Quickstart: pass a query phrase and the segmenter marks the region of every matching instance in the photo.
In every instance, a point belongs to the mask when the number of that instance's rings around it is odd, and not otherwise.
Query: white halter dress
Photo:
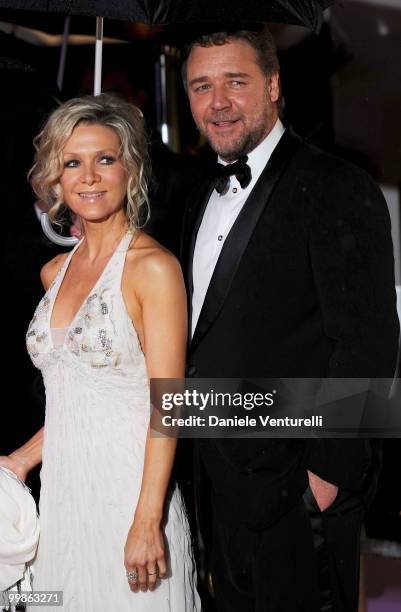
[[[95,285],[66,331],[64,342],[54,344],[50,327],[51,314],[58,291],[72,257],[82,241],[70,253],[36,310],[27,333],[27,347],[33,362],[42,372],[46,391],[46,413],[41,475],[40,514],[41,534],[34,566],[34,591],[63,591],[63,607],[44,606],[42,611],[85,612],[111,611],[126,612],[191,612],[200,610],[187,518],[181,496],[176,486],[172,484],[166,501],[164,530],[169,564],[169,576],[161,581],[155,591],[132,593],[129,588],[124,569],[124,546],[138,500],[143,470],[145,443],[150,413],[149,391],[145,361],[135,329],[128,315],[121,291],[121,282],[126,253],[132,239],[132,233],[128,232],[121,241]],[[36,612],[42,608],[35,606],[32,610]]]

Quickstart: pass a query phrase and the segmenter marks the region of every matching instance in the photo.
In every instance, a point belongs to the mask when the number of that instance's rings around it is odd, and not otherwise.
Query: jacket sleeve
[[[371,379],[386,378],[391,379],[395,375],[399,338],[399,324],[396,307],[393,248],[389,215],[384,197],[378,187],[365,172],[347,164],[339,164],[336,173],[326,176],[309,228],[309,249],[312,268],[322,313],[325,334],[335,342],[326,376],[330,378]],[[309,469],[328,481],[348,490],[360,491],[365,488],[375,454],[374,446],[368,439],[315,439],[308,443],[306,462]]]

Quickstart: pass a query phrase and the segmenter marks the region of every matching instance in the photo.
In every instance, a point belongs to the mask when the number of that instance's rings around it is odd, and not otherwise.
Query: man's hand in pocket
[[[331,506],[337,496],[338,490],[337,486],[322,479],[318,476],[312,472],[308,470],[309,485],[318,506],[321,512],[322,512]]]

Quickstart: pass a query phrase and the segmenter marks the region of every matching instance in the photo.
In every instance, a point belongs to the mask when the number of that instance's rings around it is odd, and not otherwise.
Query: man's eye
[[[64,167],[67,168],[74,168],[79,166],[79,160],[75,159],[71,159],[64,162]]]
[[[209,85],[208,84],[204,84],[195,88],[195,92],[200,92],[200,93],[208,90],[209,89]]]
[[[100,163],[104,165],[110,165],[114,163],[115,162],[115,158],[111,156],[105,155],[100,157]]]
[[[235,87],[240,87],[245,84],[244,82],[236,80],[232,80],[234,81],[231,81],[231,85]]]

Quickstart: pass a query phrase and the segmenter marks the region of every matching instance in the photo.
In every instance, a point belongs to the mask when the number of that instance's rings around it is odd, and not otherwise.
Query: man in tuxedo
[[[188,47],[183,74],[195,123],[219,157],[215,177],[207,177],[192,194],[184,221],[183,256],[188,286],[191,336],[187,373],[188,377],[255,378],[340,378],[393,377],[396,363],[399,327],[396,313],[392,247],[388,212],[381,192],[365,172],[306,144],[281,123],[279,67],[274,44],[266,27],[256,31],[235,31],[202,36]],[[211,549],[212,577],[218,611],[224,612],[350,612],[357,609],[358,587],[359,533],[364,511],[364,500],[372,488],[376,467],[376,452],[368,440],[271,439],[203,439],[198,441],[198,515],[203,535]],[[210,483],[212,516],[202,492],[202,469]],[[213,537],[206,535],[212,521]]]

